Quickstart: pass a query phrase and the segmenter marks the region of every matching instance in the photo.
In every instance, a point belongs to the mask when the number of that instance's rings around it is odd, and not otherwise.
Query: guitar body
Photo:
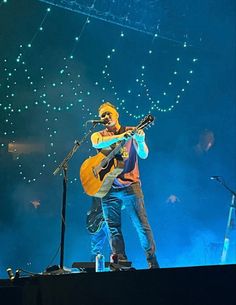
[[[102,198],[107,194],[111,187],[115,178],[123,171],[124,165],[124,161],[114,158],[107,164],[103,168],[99,167],[103,160],[106,156],[100,151],[98,154],[85,160],[82,165],[80,169],[80,179],[84,190],[87,195]]]

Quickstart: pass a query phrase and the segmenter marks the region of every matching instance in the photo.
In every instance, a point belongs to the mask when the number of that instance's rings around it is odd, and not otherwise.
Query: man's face
[[[117,124],[119,115],[118,114],[116,110],[109,106],[105,106],[99,110],[99,116],[102,120],[106,120],[107,121],[106,126],[110,126],[111,127],[116,125]]]

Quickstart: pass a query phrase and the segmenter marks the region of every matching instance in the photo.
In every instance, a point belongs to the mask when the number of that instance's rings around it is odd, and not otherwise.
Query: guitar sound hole
[[[108,163],[107,163],[105,168],[103,167],[101,171],[99,173],[100,180],[103,180],[104,176],[109,172],[114,163],[114,160],[112,160]]]
[[[109,162],[104,164],[103,164],[102,168],[103,170],[107,168],[109,164]]]

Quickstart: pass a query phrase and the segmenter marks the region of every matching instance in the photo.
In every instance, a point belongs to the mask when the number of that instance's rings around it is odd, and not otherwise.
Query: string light
[[[8,2],[6,1],[8,0],[3,0],[0,2],[0,6]]]
[[[37,106],[41,109],[47,107],[46,114],[49,114],[49,110],[48,110],[51,106],[47,99],[47,92],[51,90],[50,86],[57,89],[58,85],[56,82],[52,82],[49,86],[46,84],[42,85],[45,91],[38,96],[38,100],[33,103],[35,104],[27,105],[22,105],[19,108],[15,109],[13,105],[9,103],[8,107],[4,107],[4,111],[9,111],[8,116],[12,112],[16,112],[20,114],[26,110],[30,110],[31,112],[33,106]],[[85,104],[82,104],[83,98],[79,98],[78,100],[72,103],[65,104],[63,100],[61,106],[55,106],[52,108],[54,111],[61,112],[68,110],[76,105],[80,105],[83,111],[87,111],[89,115],[93,115],[89,107],[85,108]],[[50,114],[44,121],[47,130],[50,134],[49,135],[50,138],[54,137],[57,133],[55,129],[52,133],[51,130],[52,121],[57,122],[58,118],[56,117],[52,118]],[[29,179],[22,169],[21,159],[20,155],[15,158],[19,163],[19,173],[27,183],[31,183],[36,181],[37,179],[33,177]],[[28,70],[25,66],[27,66],[25,61],[22,61],[23,71],[27,75],[26,80],[30,81],[31,86],[32,84],[31,77]],[[43,81],[46,78],[47,70],[43,67],[40,68],[41,73],[40,77]],[[57,163],[56,156],[56,152],[55,151],[47,153],[47,157],[50,158],[54,157],[54,163]],[[12,84],[10,78],[8,77],[6,86],[9,90],[12,88]],[[39,175],[42,175],[46,168],[46,164],[42,164]],[[79,95],[83,95],[84,91],[80,90],[77,94],[77,92],[74,93],[75,96]],[[65,69],[69,69],[67,65],[62,69],[60,70],[60,74],[64,73]],[[35,87],[33,90],[34,93],[39,94],[38,90]],[[54,147],[54,143],[51,141],[49,149]],[[75,77],[68,82],[73,85]],[[64,81],[60,81],[60,85],[62,86],[66,85]],[[66,74],[67,81],[71,74],[70,72]],[[3,134],[8,137],[9,133],[6,130]],[[86,95],[88,96],[92,93],[89,91],[85,92]],[[4,63],[7,63],[8,59],[4,59]],[[4,69],[7,74],[8,70],[7,67]],[[7,76],[12,76],[11,72],[9,72]],[[4,122],[9,123],[11,122],[8,119]],[[17,150],[15,148],[13,152],[17,154]],[[60,97],[62,98],[65,96],[61,93]],[[22,53],[19,53],[19,59],[22,55]],[[75,85],[71,90],[75,91]],[[11,98],[15,96],[15,94],[11,94]],[[77,84],[77,88],[81,86],[80,84]],[[78,80],[81,75],[77,75]],[[6,144],[2,143],[1,145],[2,147]],[[6,98],[9,98],[9,95],[6,95]],[[64,58],[64,62],[68,59]],[[73,180],[77,182],[77,178]],[[0,107],[4,106],[1,103]],[[13,144],[16,141],[12,141]],[[36,36],[34,34],[34,39]],[[18,69],[20,72],[20,67]],[[78,39],[75,40],[78,41]],[[16,82],[13,83],[16,84]],[[14,131],[11,132],[14,133]]]
[[[88,17],[83,24],[81,30],[71,41],[72,46],[68,56],[62,57],[55,73],[52,76],[47,65],[32,69],[34,65],[30,62],[31,56],[26,57],[26,53],[33,55],[35,42],[40,33],[45,34],[45,23],[51,12],[51,8],[47,8],[45,13],[34,34],[26,45],[20,43],[18,55],[14,60],[7,58],[2,59],[3,73],[0,77],[0,85],[2,92],[7,92],[0,102],[0,110],[4,112],[3,126],[0,130],[0,135],[4,139],[0,145],[4,148],[8,142],[15,144],[19,134],[17,130],[17,122],[27,113],[35,112],[40,113],[42,128],[48,138],[45,150],[45,159],[39,162],[38,174],[28,174],[23,155],[17,153],[17,147],[14,152],[19,174],[26,183],[35,183],[41,177],[48,172],[48,164],[58,164],[57,149],[59,140],[58,131],[63,113],[77,111],[82,114],[82,120],[86,121],[89,117],[98,115],[89,107],[89,99],[96,94],[97,90],[108,93],[112,93],[119,109],[135,119],[139,119],[144,116],[142,104],[144,100],[148,108],[148,114],[157,111],[163,113],[172,111],[179,104],[187,85],[191,84],[191,79],[194,74],[193,65],[199,60],[194,57],[191,61],[191,65],[186,72],[182,67],[187,61],[184,55],[176,57],[176,63],[162,92],[157,96],[148,81],[147,76],[153,68],[145,62],[138,63],[137,73],[132,81],[133,85],[126,88],[126,94],[136,102],[130,110],[126,97],[121,92],[113,77],[112,64],[122,56],[126,57],[119,49],[121,39],[124,44],[129,35],[123,31],[118,34],[116,46],[112,46],[104,57],[104,63],[101,70],[102,79],[96,80],[92,86],[85,85],[84,77],[75,72],[74,65],[79,62],[76,52],[88,25],[92,28],[93,24]],[[20,105],[16,102],[20,94],[19,88],[27,88],[29,99]],[[144,50],[148,60],[155,60],[156,51],[153,45]],[[184,42],[182,47],[187,53],[188,43]],[[152,44],[159,39],[157,34],[153,36]],[[78,178],[71,178],[70,183],[76,183]],[[179,78],[185,80],[180,82]]]
[[[169,98],[169,102],[175,100],[175,102],[170,104],[166,106],[160,106],[160,103],[167,104],[166,99],[163,103],[163,97],[169,96],[166,89],[161,93],[162,97],[153,97],[151,94],[152,91],[145,78],[146,65],[142,64],[140,68],[139,73],[135,79],[135,87],[139,86],[139,92],[135,97],[131,88],[127,88],[127,92],[130,97],[129,99],[135,100],[138,98],[143,97],[148,105],[148,114],[154,111],[165,112],[171,112],[180,101],[180,92],[184,93],[185,88],[178,89],[176,95]],[[112,48],[110,52],[107,54],[105,63],[102,70],[102,75],[113,94],[121,109],[125,111],[128,115],[137,119],[144,117],[146,113],[137,114],[133,111],[131,112],[126,105],[126,101],[125,97],[118,94],[119,90],[120,91],[111,76],[115,72],[112,69],[111,64],[114,59],[115,55],[118,55],[119,53],[117,49]],[[177,67],[179,71],[175,70],[173,72],[173,77],[178,76],[181,72],[181,77],[184,73],[181,71],[181,67]],[[173,87],[176,78],[175,78],[168,81],[168,87]],[[177,56],[176,61],[178,63],[184,63],[184,60]],[[148,55],[153,56],[153,49],[148,49]],[[186,85],[190,83],[190,79],[187,79],[182,83]],[[192,58],[192,64],[197,63],[197,58]],[[183,48],[187,48],[187,42],[184,41]],[[120,37],[124,38],[124,33],[121,31]],[[192,68],[188,73],[193,74]],[[155,33],[154,38],[159,37]],[[140,110],[137,106],[133,108]],[[122,52],[120,56],[125,56]],[[104,86],[104,92],[106,89]],[[135,92],[138,90],[132,90]]]

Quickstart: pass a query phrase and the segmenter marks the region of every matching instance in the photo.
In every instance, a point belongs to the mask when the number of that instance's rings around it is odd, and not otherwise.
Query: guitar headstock
[[[152,123],[153,126],[155,118],[153,115],[149,114],[145,116],[141,121],[137,127],[137,130],[142,129],[148,126],[150,127]]]

